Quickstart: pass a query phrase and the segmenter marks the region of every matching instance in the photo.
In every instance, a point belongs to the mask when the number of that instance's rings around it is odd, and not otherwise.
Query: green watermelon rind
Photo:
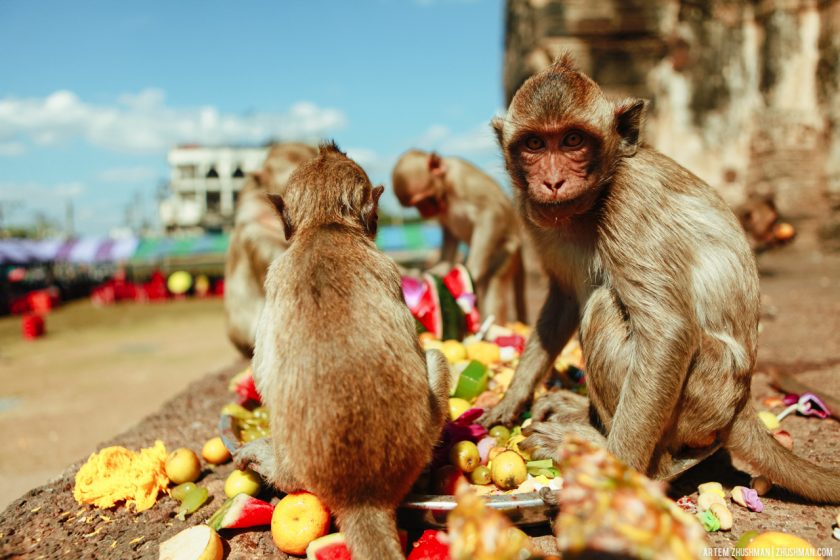
[[[439,329],[436,321],[436,330],[435,334],[439,336],[441,340],[462,340],[466,332],[466,318],[464,312],[457,303],[455,299],[446,287],[442,279],[438,276],[426,274],[426,278],[429,284],[429,288],[433,290],[434,300],[439,304]]]

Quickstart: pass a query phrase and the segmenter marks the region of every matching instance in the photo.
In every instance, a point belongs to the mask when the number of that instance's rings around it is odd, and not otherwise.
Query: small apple
[[[305,554],[308,546],[311,542],[327,534],[330,527],[330,516],[329,512],[322,502],[313,494],[304,491],[288,494],[276,504],[271,521],[271,530],[272,538],[278,548],[285,553],[299,556]]]
[[[225,495],[229,498],[233,498],[238,494],[243,493],[252,496],[258,494],[261,488],[261,481],[259,475],[249,469],[243,470],[233,470],[225,482],[224,489]]]
[[[214,437],[205,443],[202,449],[202,457],[209,463],[215,465],[219,465],[224,463],[231,459],[231,454],[220,437]]]
[[[223,545],[220,537],[211,527],[202,524],[187,528],[165,541],[159,544],[159,560],[223,560]]]
[[[197,480],[201,472],[201,465],[198,457],[190,448],[179,448],[172,452],[168,457],[165,464],[165,471],[167,476],[173,484],[180,484]]]

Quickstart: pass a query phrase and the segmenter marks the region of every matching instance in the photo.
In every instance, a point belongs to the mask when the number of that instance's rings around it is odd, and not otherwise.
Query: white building
[[[246,174],[261,169],[268,151],[268,147],[235,147],[231,146],[209,147],[197,145],[182,145],[169,150],[168,159],[170,171],[169,196],[160,202],[159,211],[161,223],[167,232],[186,231],[225,231],[232,228],[237,197],[244,183]]]

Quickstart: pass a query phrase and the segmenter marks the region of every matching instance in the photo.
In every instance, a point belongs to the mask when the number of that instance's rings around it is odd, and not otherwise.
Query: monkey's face
[[[395,175],[393,182],[395,194],[403,207],[415,207],[424,219],[432,218],[440,214],[445,210],[444,201],[440,191],[439,180],[430,173],[426,172],[417,174],[411,178]]]
[[[598,153],[601,147],[596,135],[579,126],[561,126],[526,132],[515,139],[510,148],[521,170],[519,185],[523,192],[529,216],[535,223],[549,227],[563,220],[588,211],[594,203],[600,190],[599,186]]]

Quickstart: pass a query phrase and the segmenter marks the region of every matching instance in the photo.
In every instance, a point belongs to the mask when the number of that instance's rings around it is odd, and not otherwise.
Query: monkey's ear
[[[447,169],[440,156],[440,155],[433,151],[429,156],[429,160],[428,164],[429,170],[433,176],[441,176],[445,173]]]
[[[267,186],[269,178],[269,173],[265,170],[260,170],[258,171],[250,172],[249,174],[253,179],[255,181],[256,185],[263,188]]]
[[[503,142],[504,136],[504,120],[501,116],[497,116],[492,119],[490,124],[494,131],[500,148],[504,146]]]
[[[628,157],[633,156],[637,151],[640,140],[641,130],[648,102],[641,99],[630,98],[617,104],[615,111],[616,125],[616,130],[620,137],[619,151],[621,156]]]
[[[379,185],[371,190],[369,199],[363,205],[361,214],[362,224],[368,234],[371,238],[375,238],[378,228],[378,203],[381,196],[384,191],[384,186]]]
[[[266,195],[280,217],[283,224],[284,230],[286,240],[290,240],[294,232],[294,229],[290,221],[287,209],[281,195],[275,194],[268,194]]]

